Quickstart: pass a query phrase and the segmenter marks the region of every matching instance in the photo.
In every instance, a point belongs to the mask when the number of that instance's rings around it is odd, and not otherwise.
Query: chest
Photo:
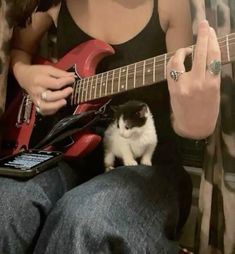
[[[85,32],[91,36],[102,40],[112,44],[119,44],[124,42],[128,40],[138,34],[146,25],[151,18],[154,6],[154,0],[128,0],[130,1],[116,0],[111,1],[109,0],[86,0],[88,1],[80,0],[67,0],[67,7],[75,23]]]

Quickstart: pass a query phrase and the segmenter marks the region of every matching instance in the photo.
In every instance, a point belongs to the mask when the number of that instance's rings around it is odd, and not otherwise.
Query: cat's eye
[[[131,128],[129,126],[125,126],[125,130],[126,128],[127,130]]]

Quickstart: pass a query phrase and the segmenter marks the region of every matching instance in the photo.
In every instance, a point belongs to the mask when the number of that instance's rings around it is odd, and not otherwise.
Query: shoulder
[[[158,0],[158,10],[160,22],[163,30],[166,32],[169,26],[180,24],[185,24],[185,20],[186,20],[190,21],[189,23],[191,23],[191,13],[190,8],[190,4],[188,0],[179,0],[175,1],[169,0]]]

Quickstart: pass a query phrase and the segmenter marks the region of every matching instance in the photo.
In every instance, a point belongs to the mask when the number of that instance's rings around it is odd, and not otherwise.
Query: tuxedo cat
[[[140,164],[148,165],[152,165],[151,161],[153,153],[155,149],[157,142],[157,136],[152,115],[146,103],[139,101],[128,101],[127,103],[112,108],[114,112],[114,120],[108,127],[105,132],[104,137],[104,163],[107,172],[114,167],[115,157],[122,159],[124,165],[129,166],[138,164],[136,158],[140,159]]]

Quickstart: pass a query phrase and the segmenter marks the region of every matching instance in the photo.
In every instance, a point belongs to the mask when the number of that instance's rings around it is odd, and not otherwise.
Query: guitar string
[[[151,59],[154,60],[155,71],[155,75],[156,77],[156,72],[159,72],[160,67],[164,66],[166,61],[169,61],[170,57],[176,52],[170,52],[168,53],[148,59],[130,65],[134,65],[136,75],[139,72],[136,66],[138,63],[150,61]],[[88,83],[86,86],[95,86],[89,83],[89,78],[95,79],[94,78],[96,75],[95,95],[96,93],[96,89],[98,85],[101,86],[102,84],[98,82],[99,76],[101,74],[97,74],[90,77],[86,77],[74,83],[75,88],[74,91],[80,90],[78,91],[84,90],[85,85],[81,84],[82,80],[87,79],[87,83]],[[228,48],[229,47],[235,44],[235,43],[230,43],[235,40],[235,33],[218,38],[218,42],[221,50],[226,47]],[[80,94],[76,93],[73,92],[71,96],[71,103],[75,102],[79,103]],[[115,70],[117,70],[121,68],[117,68],[106,73],[113,72],[113,77],[115,74]],[[233,58],[234,55],[233,55],[229,53],[231,52],[227,53],[230,58]],[[113,87],[113,83],[117,78],[114,77],[112,80],[112,85]],[[191,48],[194,49],[196,45],[192,45]],[[134,73],[128,72],[129,76],[130,75]],[[164,61],[163,59],[158,60],[156,59],[163,58],[164,57]],[[90,89],[90,95],[92,90],[93,89]],[[141,73],[143,73],[143,70],[141,70]],[[148,63],[147,66],[145,65],[148,69]],[[29,100],[33,101],[30,98],[29,99]],[[166,54],[167,54],[167,57],[165,57]],[[107,76],[110,74],[106,74]],[[28,95],[26,95],[27,97],[28,98]],[[225,45],[222,44],[226,43],[225,44]],[[76,101],[73,100],[77,99],[76,100]]]
[[[142,64],[139,68],[137,65],[136,72],[138,72],[138,70],[137,68],[141,69],[141,73],[140,71],[141,74],[143,70],[143,66],[144,62],[152,61],[157,57],[153,57],[142,61],[125,66],[124,66],[111,70],[101,73],[94,75],[93,74],[93,77],[97,76],[97,78],[101,80],[101,77],[98,77],[102,75],[102,74],[107,76],[110,72],[113,72],[118,71],[118,74],[116,75],[119,75],[119,71],[123,69],[127,68],[127,66],[132,67],[135,65]],[[155,61],[156,67],[163,67],[161,66],[165,65],[165,60],[162,59],[158,61]],[[153,64],[152,62],[150,63],[145,64],[145,67],[152,66]],[[92,77],[92,76],[88,76],[90,77],[84,77],[83,79],[79,80],[80,82],[86,79],[88,79]],[[227,45],[224,45],[219,48],[221,49],[227,47]],[[169,55],[166,59],[167,60],[171,59],[170,58]],[[158,56],[163,58],[165,54],[164,55]],[[133,72],[129,72],[129,74],[133,74]],[[229,45],[233,45],[235,43],[233,43]],[[227,53],[226,51],[225,53]]]
[[[102,86],[105,86],[105,90],[106,89],[109,73],[114,72],[114,74],[117,69],[118,73],[118,77],[115,77],[112,81],[112,83],[118,79],[120,79],[120,71],[127,68],[127,66],[131,68],[132,65],[132,67],[135,65],[142,64],[141,68],[137,66],[136,71],[136,75],[141,74],[142,77],[143,73],[143,65],[145,61],[146,65],[145,63],[145,66],[148,70],[148,67],[153,65],[152,61],[150,64],[147,63],[146,62],[154,60],[154,58],[156,59],[157,57],[153,57],[136,63],[125,66],[112,70],[102,73],[98,74],[88,77],[86,77],[78,81],[76,84],[77,85],[81,86],[79,90],[82,90],[82,97],[86,97],[86,99],[90,98],[91,99],[95,99],[91,98],[92,88],[93,87],[95,85],[89,82],[90,77],[94,79],[95,75],[97,80],[98,79],[97,85],[98,85],[100,90],[102,90]],[[162,68],[159,67],[165,66],[165,60],[161,60],[159,61],[155,61],[155,71],[159,72],[159,68],[162,73]],[[222,50],[224,48],[228,46],[227,43],[228,39],[220,42],[220,44],[226,43],[226,45],[221,45],[220,49]],[[106,76],[106,81],[102,82],[99,82],[104,78],[101,76]],[[126,78],[126,74],[122,75],[122,72],[121,74],[121,79]],[[128,75],[131,75],[135,73],[130,71],[129,70]],[[170,60],[169,52],[167,57],[166,60]],[[96,96],[95,94],[95,98],[97,98],[102,97],[100,96]],[[231,46],[235,43],[230,43],[229,46]],[[87,97],[87,92],[91,95]],[[165,55],[160,55],[162,56],[157,56],[159,57],[163,57]],[[87,91],[90,86],[90,91]],[[195,47],[195,45],[194,45],[190,47]],[[230,54],[230,57],[234,56]],[[230,41],[234,39],[233,37]],[[80,97],[79,95],[75,97]],[[152,74],[147,73],[150,75]],[[86,93],[86,95],[83,94]]]

